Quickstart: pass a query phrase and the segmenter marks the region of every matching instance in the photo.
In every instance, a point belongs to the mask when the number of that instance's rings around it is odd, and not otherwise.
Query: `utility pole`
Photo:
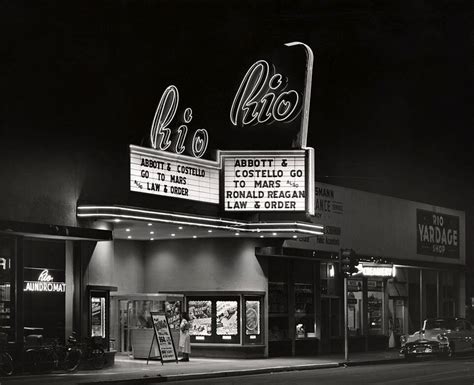
[[[348,359],[348,312],[347,293],[347,278],[348,277],[344,276],[344,358],[347,363]]]

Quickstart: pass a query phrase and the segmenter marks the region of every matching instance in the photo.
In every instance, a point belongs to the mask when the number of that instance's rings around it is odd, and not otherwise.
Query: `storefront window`
[[[420,270],[411,268],[407,270],[408,274],[408,319],[409,333],[412,333],[420,329],[422,325],[422,322],[420,310]]]
[[[268,286],[269,304],[269,341],[285,341],[289,339],[289,325],[288,302],[288,273],[290,268],[290,264],[288,260],[280,259],[273,259],[269,265],[269,282]]]
[[[455,272],[444,271],[440,273],[440,294],[441,316],[446,317],[454,317],[456,314],[456,301],[457,285],[455,281]]]
[[[187,307],[190,319],[191,329],[190,327],[191,342],[210,343],[240,343],[240,297],[214,297],[187,297]]]
[[[15,308],[14,303],[14,273],[15,239],[7,237],[0,237],[0,332],[7,334],[9,342],[15,340],[14,325]]]
[[[437,303],[438,299],[437,294],[437,272],[430,270],[422,270],[423,274],[423,296],[424,310],[425,318],[433,318],[437,317],[438,307]]]
[[[335,273],[336,265],[332,263],[320,263],[320,275],[321,295],[333,296],[337,296],[336,274]]]
[[[91,297],[91,337],[99,337],[106,338],[106,320],[105,297]]]
[[[368,328],[369,334],[374,335],[379,335],[385,333],[384,326],[385,315],[384,292],[384,282],[381,280],[368,280]]]
[[[363,333],[362,308],[363,295],[362,294],[362,279],[347,279],[347,288],[348,318],[348,324],[349,334],[353,336],[362,335]]]
[[[294,262],[293,277],[294,285],[295,317],[295,334],[296,338],[300,338],[315,337],[314,299],[314,292],[313,288],[314,284],[314,278],[313,274],[314,266],[312,262],[296,260]]]
[[[57,338],[64,341],[65,336],[65,293],[66,289],[65,276],[65,241],[60,241],[29,239],[24,239],[24,250],[24,323],[25,335],[34,334],[41,334],[48,338]]]

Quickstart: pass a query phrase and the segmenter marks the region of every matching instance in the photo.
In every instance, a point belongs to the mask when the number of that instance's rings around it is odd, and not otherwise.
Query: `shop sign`
[[[440,213],[417,209],[417,254],[453,258],[459,258],[459,217]]]
[[[369,264],[368,264],[361,263],[357,267],[359,273],[366,277],[391,277],[395,276],[395,267],[392,265]]]
[[[24,281],[24,291],[37,292],[60,292],[64,293],[66,290],[66,284],[63,282],[54,282],[54,278],[50,275],[48,269],[44,269],[38,277],[37,281]]]
[[[185,199],[217,204],[219,203],[219,168],[210,161],[195,159],[185,156],[179,156],[160,151],[147,149],[136,146],[131,146],[130,163],[130,191],[139,192],[162,196]]]
[[[304,151],[296,151],[292,153],[276,153],[265,155],[244,154],[233,156],[224,155],[224,203],[226,211],[304,211],[306,207],[306,186],[305,155]]]

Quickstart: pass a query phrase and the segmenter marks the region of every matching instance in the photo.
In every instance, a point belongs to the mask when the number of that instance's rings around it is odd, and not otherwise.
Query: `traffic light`
[[[358,273],[359,271],[357,267],[359,264],[359,260],[357,257],[357,256],[353,250],[351,250],[352,252],[350,258],[349,271],[349,275],[353,275]]]
[[[348,277],[354,274],[358,273],[357,265],[360,263],[353,249],[341,249],[340,268],[341,273],[344,277]]]

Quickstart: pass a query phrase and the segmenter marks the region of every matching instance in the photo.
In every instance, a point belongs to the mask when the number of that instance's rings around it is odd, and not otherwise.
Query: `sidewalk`
[[[99,385],[113,384],[117,385],[124,384],[146,384],[194,379],[200,379],[235,376],[287,371],[332,368],[345,365],[363,365],[401,361],[397,350],[380,352],[358,353],[351,353],[346,363],[342,354],[311,357],[285,357],[262,359],[229,359],[191,358],[190,362],[170,363],[162,364],[158,361],[150,361],[147,366],[146,360],[135,360],[123,355],[117,355],[114,367],[97,371],[82,371],[71,374],[60,373],[54,374],[14,376],[1,381],[2,385],[7,384],[16,384],[29,383],[50,385],[55,384],[95,384]]]

